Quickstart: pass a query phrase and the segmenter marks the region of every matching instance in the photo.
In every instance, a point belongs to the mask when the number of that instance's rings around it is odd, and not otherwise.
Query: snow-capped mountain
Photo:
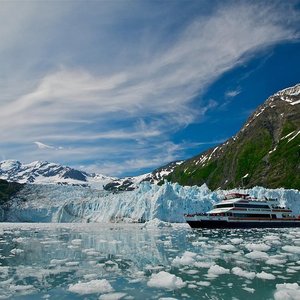
[[[21,162],[14,160],[6,160],[0,162],[0,179],[4,179],[4,180],[22,183],[47,184],[58,184],[63,185],[67,184],[85,186],[91,186],[100,189],[109,182],[115,180],[115,178],[99,174],[91,174],[58,164],[46,162],[47,161],[37,161],[27,164],[22,164]]]
[[[256,110],[249,118],[239,132],[233,137],[222,144],[185,161],[166,177],[169,181],[181,183],[183,185],[200,185],[206,182],[211,189],[221,188],[231,188],[239,186],[251,187],[257,185],[273,188],[282,187],[300,189],[300,152],[299,148],[300,142],[300,84],[280,91],[271,96],[261,105]]]
[[[142,182],[149,182],[153,184],[156,184],[161,183],[166,176],[173,172],[177,165],[178,166],[184,162],[182,161],[175,161],[156,169],[153,171],[149,173],[143,174],[139,176],[129,177],[118,179],[116,179],[108,183],[104,188],[105,189],[109,191],[115,191],[132,190],[136,189],[138,185]]]
[[[69,185],[87,187],[92,187],[98,189],[104,189],[110,191],[115,191],[134,190],[142,181],[148,181],[155,184],[159,182],[175,168],[175,167],[182,162],[174,162],[157,169],[150,173],[143,174],[139,176],[120,178],[106,176],[101,174],[89,173],[55,163],[50,163],[46,161],[37,161],[27,164],[22,164],[21,162],[14,160],[5,160],[0,162],[0,179],[6,180],[12,182],[38,184],[50,184]]]

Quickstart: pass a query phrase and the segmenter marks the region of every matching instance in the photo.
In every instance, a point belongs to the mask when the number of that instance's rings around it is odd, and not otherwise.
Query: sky
[[[143,174],[169,162],[188,158],[217,145],[236,134],[254,110],[276,91],[300,83],[300,1],[229,1],[199,0],[132,1],[128,0],[96,1],[0,1],[0,160],[15,159],[25,163],[40,160],[59,163],[87,171],[116,176],[126,176]]]

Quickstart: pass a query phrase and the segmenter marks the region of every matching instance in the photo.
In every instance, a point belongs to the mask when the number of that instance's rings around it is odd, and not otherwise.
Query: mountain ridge
[[[109,182],[116,178],[111,177],[100,174],[89,173],[55,163],[50,163],[46,161],[37,161],[27,164],[23,164],[16,160],[5,160],[0,162],[0,179],[6,180],[10,182],[44,184],[58,184],[63,185],[68,184],[70,185],[102,187]]]
[[[259,185],[270,188],[275,188],[280,187],[300,189],[300,114],[300,84],[293,86],[280,91],[271,96],[255,110],[237,134],[223,143],[215,147],[201,153],[185,161],[166,177],[167,180],[184,185],[200,185],[206,182],[211,189],[223,188],[231,188],[239,186],[248,188]]]

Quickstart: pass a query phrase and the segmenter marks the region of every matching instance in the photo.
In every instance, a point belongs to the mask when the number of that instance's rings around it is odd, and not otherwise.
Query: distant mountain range
[[[12,182],[36,184],[51,184],[68,185],[88,187],[99,189],[104,189],[112,191],[130,190],[135,189],[138,184],[143,181],[149,181],[152,183],[158,183],[176,167],[178,165],[182,162],[173,162],[164,167],[159,168],[151,173],[144,174],[139,176],[120,178],[106,176],[101,174],[89,173],[55,163],[50,163],[46,161],[37,161],[27,164],[22,164],[21,162],[14,160],[5,160],[0,162],[0,179]]]
[[[237,187],[250,187],[258,185],[270,188],[276,188],[280,187],[300,189],[300,84],[283,90],[268,98],[249,118],[243,127],[236,135],[217,147],[208,150],[188,160],[172,162],[151,172],[140,176],[121,178],[110,177],[100,174],[89,173],[46,161],[38,161],[28,164],[13,160],[7,160],[0,162],[0,179],[21,183],[73,185],[87,186],[99,189],[103,188],[111,191],[130,190],[135,189],[138,184],[143,181],[149,181],[153,183],[160,183],[166,179],[172,182],[177,182],[183,185],[201,185],[205,183],[212,189],[220,188],[225,189]]]
[[[45,162],[47,161],[37,161],[27,164],[22,164],[21,162],[13,160],[6,160],[0,162],[0,178],[8,181],[12,181],[20,183],[50,184],[58,184],[63,185],[67,184],[85,186],[93,186],[101,188],[108,183],[116,179],[115,178],[99,174],[90,174],[86,172],[77,170],[70,167],[60,165],[60,164]]]

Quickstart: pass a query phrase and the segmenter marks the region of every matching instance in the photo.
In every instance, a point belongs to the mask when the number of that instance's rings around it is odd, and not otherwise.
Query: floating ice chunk
[[[99,298],[99,300],[118,300],[124,298],[126,295],[126,293],[116,292],[114,293],[110,293],[102,295]]]
[[[91,274],[87,274],[83,275],[83,278],[87,280],[95,279],[99,276],[98,275],[93,273]]]
[[[211,266],[208,271],[208,274],[216,275],[229,274],[230,272],[230,270],[222,267],[218,265],[214,264],[216,265]]]
[[[24,250],[16,248],[15,248],[10,251],[10,252],[15,255],[19,254],[23,252],[24,252]]]
[[[279,237],[274,235],[267,235],[269,236],[265,236],[264,239],[264,240],[268,241],[279,240]]]
[[[159,228],[172,227],[171,223],[162,221],[156,218],[155,218],[151,220],[146,222],[145,223],[143,227],[146,228]]]
[[[64,264],[67,260],[68,259],[52,259],[50,262],[51,265],[60,265]]]
[[[32,285],[10,285],[9,289],[12,291],[17,292],[23,293],[27,294],[33,292],[34,290],[34,286]]]
[[[7,276],[9,271],[9,267],[7,266],[0,266],[0,277],[6,277]]]
[[[185,251],[182,257],[175,256],[177,257],[173,260],[172,265],[176,266],[185,265],[193,265],[195,261],[194,259],[197,255],[198,254],[189,251]]]
[[[298,246],[283,246],[282,249],[287,252],[293,253],[300,254],[300,247]]]
[[[190,270],[187,270],[183,271],[187,274],[194,275],[200,272],[197,270],[192,270],[194,269]]]
[[[261,273],[257,273],[256,276],[256,277],[261,279],[272,280],[276,279],[276,276],[272,275],[274,274],[267,273],[263,271]]]
[[[147,284],[150,287],[162,288],[170,290],[178,289],[182,288],[186,286],[186,284],[181,278],[169,273],[164,271],[160,271],[159,273],[151,275],[150,279]]]
[[[269,256],[267,253],[259,251],[253,251],[249,253],[244,256],[248,258],[250,259],[261,260],[266,260],[270,257]]]
[[[202,241],[194,241],[196,242],[192,242],[193,247],[194,246],[198,246],[196,247],[203,246],[201,247],[206,246],[206,243]]]
[[[250,293],[254,293],[255,291],[255,289],[254,288],[244,287],[243,286],[243,290],[244,290]]]
[[[71,241],[71,244],[76,245],[81,245],[82,241],[81,239],[75,239]]]
[[[22,243],[26,242],[26,241],[29,239],[20,237],[18,238],[13,238],[12,240],[13,242]]]
[[[89,250],[88,248],[88,251],[82,251],[88,256],[98,256],[100,253],[98,251],[94,250]]]
[[[270,257],[266,262],[266,264],[271,265],[281,265],[286,263],[286,260],[284,259],[279,259]]]
[[[276,284],[276,289],[277,289],[274,295],[275,300],[296,300],[300,299],[300,286],[296,283],[286,283],[282,284]]]
[[[71,261],[73,262],[66,262],[65,265],[68,266],[72,267],[73,266],[78,266],[79,264],[79,262],[75,261]]]
[[[291,274],[296,273],[297,273],[297,271],[290,268],[289,268],[285,271],[288,273],[293,273]]]
[[[218,248],[225,251],[233,252],[237,251],[237,248],[235,246],[231,245],[220,245]]]
[[[71,284],[68,289],[69,291],[83,295],[85,294],[102,293],[109,293],[114,291],[112,287],[109,282],[105,279],[101,279],[103,280],[93,280],[84,283],[80,282],[76,284]]]
[[[237,245],[242,243],[243,241],[243,239],[239,238],[234,238],[229,241],[234,245]]]
[[[177,300],[177,298],[169,297],[163,297],[159,298],[159,300]]]
[[[253,251],[268,251],[271,247],[265,244],[246,244],[245,246],[248,250]]]
[[[250,279],[254,279],[256,275],[256,273],[254,272],[249,272],[244,270],[239,267],[235,267],[233,268],[232,269],[232,273],[238,276],[243,277]]]
[[[194,265],[194,267],[203,268],[209,268],[215,263],[209,262],[195,262]]]
[[[207,281],[200,281],[196,283],[198,284],[196,285],[202,286],[206,286],[206,287],[211,285],[211,282]]]

